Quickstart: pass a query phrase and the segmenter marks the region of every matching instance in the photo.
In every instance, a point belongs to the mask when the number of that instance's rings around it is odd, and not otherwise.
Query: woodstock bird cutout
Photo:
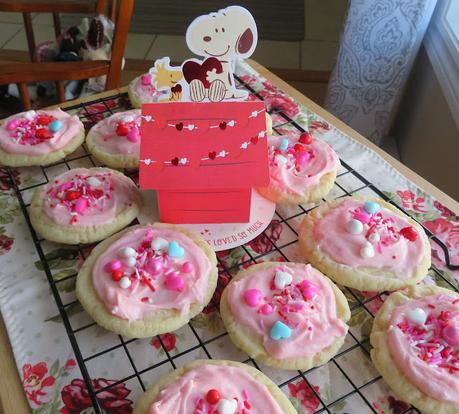
[[[218,102],[224,100],[238,101],[247,99],[249,92],[236,89],[233,73],[237,58],[249,58],[256,48],[258,37],[257,26],[252,16],[248,10],[239,6],[231,6],[212,13],[197,17],[189,26],[186,33],[186,41],[189,48],[194,54],[201,56],[203,60],[192,58],[185,61],[181,67],[171,67],[169,58],[165,57],[156,61],[154,67],[150,71],[153,86],[157,89],[168,92],[166,96],[162,101],[189,101],[198,102],[205,101]]]

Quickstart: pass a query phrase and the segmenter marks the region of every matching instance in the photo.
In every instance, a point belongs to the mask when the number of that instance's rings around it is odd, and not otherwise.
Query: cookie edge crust
[[[99,325],[110,331],[118,333],[131,338],[144,338],[177,330],[202,311],[210,301],[216,288],[218,276],[216,255],[207,242],[199,236],[187,230],[175,225],[160,223],[156,223],[149,225],[135,225],[123,230],[100,243],[95,247],[84,263],[77,276],[76,287],[76,295],[82,306]],[[208,287],[203,302],[191,304],[189,313],[182,315],[175,309],[156,311],[151,317],[133,321],[127,321],[111,314],[103,302],[99,298],[92,282],[92,270],[97,259],[110,245],[130,231],[152,225],[152,229],[163,228],[173,229],[182,232],[193,241],[198,247],[202,249],[211,262],[211,269],[208,278]]]
[[[148,414],[149,409],[160,393],[164,388],[178,380],[181,376],[195,368],[205,365],[215,365],[235,367],[242,369],[252,377],[256,381],[264,385],[285,414],[297,414],[297,412],[285,394],[264,374],[260,371],[246,364],[238,362],[226,360],[196,360],[160,378],[157,382],[138,398],[134,406],[133,414]]]
[[[373,201],[378,203],[400,217],[406,218],[410,224],[415,228],[424,241],[424,256],[411,277],[407,279],[400,279],[391,271],[382,271],[378,269],[366,268],[353,268],[336,262],[329,256],[317,248],[313,233],[314,226],[328,211],[338,206],[351,197],[343,197],[337,200],[325,203],[319,206],[307,214],[300,225],[299,232],[299,242],[300,250],[305,258],[315,267],[321,271],[334,281],[339,284],[360,290],[369,291],[395,290],[413,285],[424,279],[431,264],[431,253],[430,244],[423,228],[415,221],[395,207],[381,199],[374,197],[351,196],[352,198],[364,201]]]
[[[120,172],[107,168],[95,167],[88,170],[100,172],[109,172],[115,175],[121,176],[123,180],[129,180],[135,193],[136,197],[132,206],[128,206],[118,214],[111,222],[101,225],[86,226],[78,228],[75,226],[62,226],[55,223],[42,212],[46,186],[43,186],[34,191],[29,212],[32,225],[37,233],[47,240],[67,244],[90,243],[100,241],[122,229],[131,223],[138,215],[142,206],[142,200],[141,195],[136,185],[131,179]]]
[[[410,381],[397,366],[390,353],[387,341],[387,332],[393,310],[398,306],[404,303],[408,300],[435,294],[445,294],[459,298],[459,294],[451,290],[436,286],[419,285],[408,288],[406,292],[394,292],[387,298],[375,317],[370,337],[370,341],[373,348],[371,351],[371,358],[376,368],[386,382],[390,387],[402,400],[412,404],[425,413],[452,414],[459,414],[459,405],[439,401],[429,396],[420,390],[413,384]]]
[[[233,282],[241,279],[249,275],[253,272],[265,269],[275,268],[281,266],[289,267],[289,263],[269,262],[266,262],[254,265],[249,268],[238,273],[232,280],[224,290],[221,298],[220,309],[221,317],[233,343],[239,348],[253,358],[260,362],[272,367],[283,369],[306,370],[324,364],[337,354],[339,350],[344,343],[346,335],[338,338],[330,345],[323,350],[310,357],[304,357],[280,359],[273,358],[265,349],[263,345],[262,337],[251,332],[250,329],[238,323],[232,315],[228,300],[228,288]],[[337,316],[345,323],[350,319],[351,315],[350,309],[347,301],[344,295],[341,291],[330,279],[323,275],[332,288],[336,301]]]

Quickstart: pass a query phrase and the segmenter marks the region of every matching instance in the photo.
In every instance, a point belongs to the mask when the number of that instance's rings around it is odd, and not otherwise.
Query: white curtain
[[[341,39],[337,62],[333,70],[329,84],[325,108],[378,145],[388,131],[413,63],[428,25],[437,0],[351,0],[344,30]]]

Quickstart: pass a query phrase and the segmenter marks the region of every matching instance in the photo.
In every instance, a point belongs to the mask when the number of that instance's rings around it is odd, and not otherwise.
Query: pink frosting
[[[291,134],[292,135],[274,136],[268,137],[269,151],[269,165],[271,185],[285,190],[290,193],[301,195],[311,187],[318,184],[322,176],[335,170],[339,163],[338,157],[334,151],[328,144],[321,140],[313,138],[311,144],[303,144],[299,143],[300,136]],[[280,145],[285,138],[289,143],[287,149],[283,149]],[[293,149],[296,145],[297,150]]]
[[[203,302],[208,286],[208,277],[211,270],[211,265],[210,261],[202,249],[191,239],[183,233],[173,229],[144,226],[127,232],[104,252],[99,257],[94,265],[92,274],[94,287],[99,297],[113,314],[123,319],[132,320],[137,320],[163,309],[177,309],[184,315],[189,312],[190,305]],[[183,255],[179,257],[169,256],[167,244],[171,242],[176,242],[183,250]],[[128,247],[136,250],[136,263],[128,263],[128,259],[122,254],[122,249]],[[167,246],[159,250],[152,247],[156,238]],[[119,279],[120,275],[130,280],[128,289],[120,286],[124,282]],[[181,283],[170,283],[181,280]],[[114,263],[116,271],[112,271]],[[152,265],[159,262],[157,266]]]
[[[163,96],[164,92],[156,90],[153,85],[149,84],[144,85],[142,82],[142,76],[139,76],[135,82],[133,90],[136,96],[140,99],[142,103],[151,103],[158,102],[159,98]]]
[[[424,238],[418,234],[416,240],[412,241],[402,236],[400,230],[407,227],[412,227],[408,220],[383,207],[378,214],[371,215],[364,211],[364,202],[354,198],[344,198],[339,205],[326,213],[323,218],[316,223],[314,229],[314,237],[317,242],[317,247],[338,263],[353,267],[359,267],[381,269],[392,271],[401,279],[406,279],[410,278],[424,256],[425,249],[430,247],[424,245]],[[347,225],[353,217],[363,224],[363,231],[357,235],[348,231]],[[361,250],[367,242],[374,252],[374,257],[363,257]],[[369,234],[374,231],[379,234],[380,242],[369,242]],[[417,230],[412,230],[417,234]]]
[[[197,367],[187,372],[175,381],[164,388],[149,409],[148,414],[203,414],[232,413],[236,414],[243,413],[284,414],[282,410],[265,385],[257,381],[244,370],[239,367],[207,364]],[[235,401],[236,411],[218,411],[219,402],[212,404],[207,401],[207,394],[211,389],[219,392],[220,400]]]
[[[134,128],[140,129],[141,111],[138,109],[128,111],[122,112],[118,112],[99,122],[93,127],[91,131],[96,133],[94,141],[101,150],[110,154],[123,154],[140,156],[140,136],[136,141],[128,139],[128,136],[119,136],[116,131],[119,124],[130,118],[134,120],[127,123],[131,131]]]
[[[120,212],[133,204],[137,197],[137,189],[132,180],[120,174],[114,174],[108,170],[102,171],[95,169],[80,168],[71,170],[57,177],[44,188],[46,194],[44,198],[43,211],[56,224],[64,226],[70,225],[87,226],[99,225],[111,222]]]
[[[415,386],[431,397],[441,401],[459,405],[459,344],[453,345],[444,339],[442,333],[445,326],[450,324],[459,329],[459,299],[448,295],[440,294],[410,300],[394,309],[392,313],[388,333],[388,342],[389,350],[396,364]],[[419,308],[423,310],[427,316],[425,323],[420,325],[412,322],[409,312]]]
[[[25,117],[26,112],[14,115],[5,119],[0,127],[0,147],[6,152],[13,154],[18,154],[31,156],[44,155],[63,148],[83,129],[83,125],[77,116],[72,116],[58,108],[49,110],[40,110],[35,113],[37,114],[29,119]],[[36,130],[41,128],[48,129],[48,125],[37,125],[37,117],[48,115],[61,122],[62,126],[57,132],[51,133],[49,138],[43,139],[37,139],[35,133]]]
[[[310,265],[298,264],[290,264],[286,266],[279,264],[279,267],[256,270],[238,281],[232,282],[228,289],[228,300],[232,315],[238,323],[245,326],[258,335],[263,337],[264,347],[269,354],[278,359],[306,357],[312,356],[329,346],[338,338],[346,335],[348,329],[345,323],[337,317],[335,296],[330,284],[324,276]],[[275,340],[271,338],[271,330],[276,321],[281,321],[291,328],[293,334],[287,339]],[[274,280],[277,271],[283,271],[289,273],[292,277],[291,282],[282,289],[276,287]],[[262,298],[256,306],[249,305],[245,296],[248,290],[259,290]],[[308,291],[304,290],[307,285]]]

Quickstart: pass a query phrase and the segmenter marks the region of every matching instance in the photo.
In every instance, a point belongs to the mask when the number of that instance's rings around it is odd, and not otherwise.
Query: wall
[[[422,176],[455,199],[459,201],[459,129],[452,116],[424,47],[421,48],[412,72],[391,133],[396,138],[400,152],[401,161]]]

